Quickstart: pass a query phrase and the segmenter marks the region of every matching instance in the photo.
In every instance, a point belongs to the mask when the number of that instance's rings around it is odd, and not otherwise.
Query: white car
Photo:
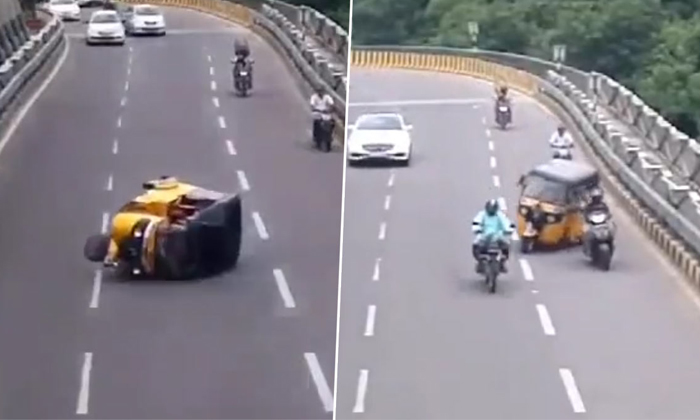
[[[347,156],[348,164],[352,165],[360,161],[375,160],[393,161],[408,166],[411,158],[412,144],[410,133],[412,126],[406,124],[403,116],[397,113],[372,113],[359,116],[354,125],[347,127],[353,131],[347,140]]]
[[[86,42],[88,45],[99,44],[115,44],[124,45],[126,37],[125,30],[120,17],[117,12],[109,10],[94,11],[89,21],[86,36]]]
[[[70,21],[68,20],[76,21],[80,21],[81,17],[81,11],[77,1],[75,0],[50,0],[47,6],[48,10],[52,13],[56,15],[63,20]]]
[[[165,19],[161,11],[155,6],[145,4],[133,6],[129,12],[128,18],[125,24],[128,32],[131,35],[143,35],[147,34],[162,35],[166,35],[166,24]]]

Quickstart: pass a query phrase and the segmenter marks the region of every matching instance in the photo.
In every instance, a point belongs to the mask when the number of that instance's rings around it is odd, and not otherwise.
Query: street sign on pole
[[[468,31],[474,44],[477,44],[478,40],[479,30],[479,26],[478,22],[474,21],[470,21],[469,23],[468,21]]]
[[[557,44],[553,46],[553,61],[558,62],[565,62],[566,58],[566,45],[562,44]]]

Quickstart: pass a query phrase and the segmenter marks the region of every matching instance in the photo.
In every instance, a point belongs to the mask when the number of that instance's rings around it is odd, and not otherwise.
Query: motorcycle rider
[[[584,217],[587,219],[589,215],[593,213],[600,212],[610,215],[610,210],[608,206],[604,201],[604,195],[602,189],[596,188],[590,192],[589,199],[584,209]]]
[[[320,133],[320,124],[322,115],[331,113],[333,109],[334,103],[333,98],[327,93],[324,90],[321,86],[317,86],[310,99],[310,105],[313,117],[313,132],[312,136],[314,141],[318,143],[318,136]],[[334,125],[334,121],[332,119],[331,131],[332,132]]]
[[[510,244],[508,239],[514,228],[514,225],[500,208],[497,200],[492,199],[486,202],[484,209],[477,214],[473,220],[472,227],[472,231],[476,234],[472,246],[473,257],[477,260],[477,272],[481,273],[483,269],[479,258],[485,246],[495,241],[501,250],[502,254],[502,258],[500,262],[502,272],[507,272],[506,263],[509,258]]]
[[[574,144],[571,136],[564,125],[559,125],[555,131],[550,138],[549,143],[552,148],[560,149],[567,148],[572,148]]]
[[[234,51],[235,59],[233,60],[234,66],[234,78],[238,75],[241,69],[248,68],[248,73],[251,90],[253,85],[253,77],[252,66],[253,60],[249,58],[250,54],[250,48],[248,43],[245,38],[236,38],[234,42]]]

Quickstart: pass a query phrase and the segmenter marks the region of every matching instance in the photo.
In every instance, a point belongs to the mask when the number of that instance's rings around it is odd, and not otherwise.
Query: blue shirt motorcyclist
[[[510,246],[509,237],[514,229],[514,225],[499,207],[498,201],[492,199],[486,203],[484,209],[477,214],[473,220],[472,225],[472,230],[476,235],[472,247],[473,255],[477,262],[477,272],[481,273],[483,269],[481,266],[480,255],[489,244],[495,243],[500,248],[502,253],[501,266],[501,271],[506,272],[506,263],[509,257]]]

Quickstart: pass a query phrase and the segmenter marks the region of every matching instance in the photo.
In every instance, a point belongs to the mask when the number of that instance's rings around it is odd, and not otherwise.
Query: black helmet
[[[498,201],[493,199],[487,201],[484,208],[486,213],[487,214],[491,216],[495,215],[499,209]]]
[[[593,190],[592,190],[590,194],[590,199],[592,204],[598,204],[602,202],[603,200],[603,192],[601,189],[597,188]]]

